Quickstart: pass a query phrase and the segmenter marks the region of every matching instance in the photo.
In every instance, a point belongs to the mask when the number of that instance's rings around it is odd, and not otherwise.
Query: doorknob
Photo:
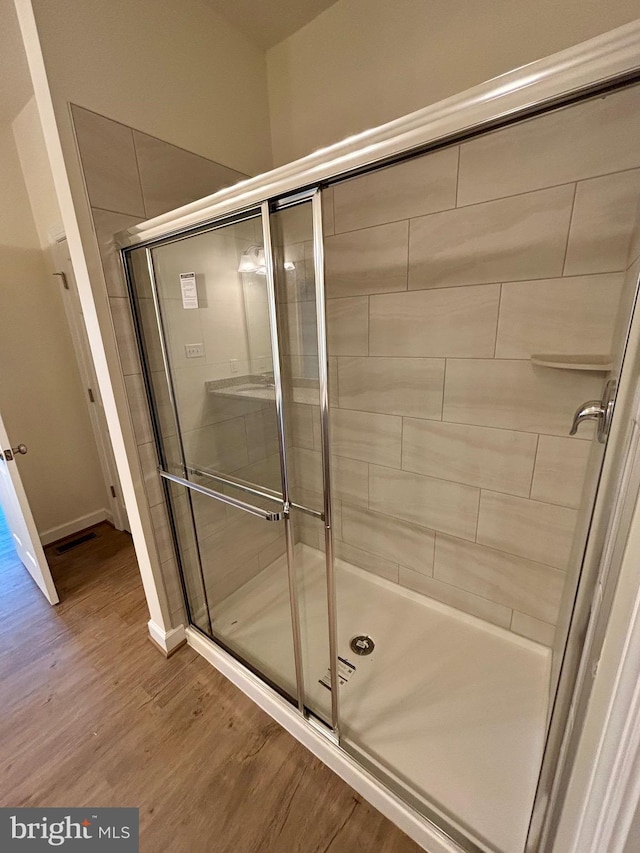
[[[0,457],[4,456],[5,461],[13,461],[14,455],[19,454],[25,455],[28,451],[27,446],[23,444],[19,444],[17,447],[5,449],[2,454],[0,452]]]
[[[585,403],[576,410],[569,435],[575,435],[580,424],[584,421],[593,419],[598,421],[597,438],[600,443],[605,443],[609,433],[614,407],[617,384],[616,380],[609,380],[606,385],[602,400],[592,400]]]

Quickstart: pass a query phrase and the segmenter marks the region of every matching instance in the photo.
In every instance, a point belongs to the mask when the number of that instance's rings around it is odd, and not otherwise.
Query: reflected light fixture
[[[264,251],[262,247],[256,245],[248,247],[241,255],[237,272],[246,273],[254,273],[262,276],[266,276],[266,265]],[[295,264],[290,261],[284,261],[284,269],[290,271],[295,269]]]

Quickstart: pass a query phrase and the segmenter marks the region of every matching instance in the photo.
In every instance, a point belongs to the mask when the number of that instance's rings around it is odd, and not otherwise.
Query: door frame
[[[129,530],[127,515],[103,406],[99,385],[95,371],[70,254],[67,261],[63,244],[67,245],[67,235],[62,232],[57,235],[51,249],[56,271],[52,275],[60,277],[62,301],[76,359],[85,391],[85,398],[107,495],[112,523],[119,530]]]

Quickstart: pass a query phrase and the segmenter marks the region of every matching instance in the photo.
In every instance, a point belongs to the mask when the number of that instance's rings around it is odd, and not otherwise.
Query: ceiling
[[[271,47],[304,26],[326,9],[333,5],[336,0],[203,0],[207,5],[224,17],[264,50]],[[13,0],[0,0],[0,124],[10,123],[32,95],[32,86]]]
[[[252,40],[264,49],[270,48],[301,28],[335,3],[337,0],[203,0],[206,4],[226,18]]]
[[[12,120],[26,103],[32,95],[32,86],[13,0],[0,0],[0,125]]]

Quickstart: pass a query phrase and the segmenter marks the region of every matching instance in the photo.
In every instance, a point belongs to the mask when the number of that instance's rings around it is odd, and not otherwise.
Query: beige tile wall
[[[340,184],[323,192],[326,241],[333,485],[337,557],[547,645],[552,641],[591,433],[567,437],[571,415],[578,404],[599,394],[606,376],[532,366],[528,357],[535,352],[603,354],[609,344],[640,191],[637,92],[630,90],[572,107]],[[243,176],[75,106],[74,120],[103,263],[144,477],[176,623],[184,618],[174,562],[166,547],[167,529],[141,375],[111,234],[139,221],[206,194]],[[300,501],[320,506],[320,446],[317,406],[290,400],[288,423],[294,489]],[[280,299],[291,302],[290,340],[299,342],[312,319],[313,294],[308,235],[304,229],[286,241],[287,258],[297,263]],[[250,476],[277,462],[252,438],[239,449],[231,434],[235,462]],[[313,374],[316,356],[292,342],[285,354],[290,377]],[[242,569],[249,577],[281,552],[279,541],[261,542],[260,557],[245,554]],[[227,519],[201,516],[211,548],[225,549]],[[298,537],[320,548],[319,527],[300,519]],[[240,568],[235,564],[228,583],[238,582]]]
[[[85,181],[102,260],[111,312],[138,450],[140,465],[174,625],[185,621],[183,598],[172,546],[163,490],[159,481],[153,436],[128,297],[119,268],[119,260],[113,237],[114,233],[234,183],[246,176],[102,116],[74,105],[72,113]],[[202,589],[198,585],[194,542],[186,552],[191,556],[189,572],[192,594],[198,608],[203,608]],[[250,461],[247,448],[239,449],[227,429],[226,440],[234,449],[234,461],[246,465]],[[207,541],[219,536],[219,528],[201,509],[203,527],[209,534]],[[190,535],[185,522],[187,507],[183,497],[177,520],[185,536]],[[160,354],[152,351],[152,369],[160,370],[162,365]],[[152,317],[152,306],[149,299],[141,310]],[[171,417],[162,417],[163,424],[172,425]]]
[[[331,411],[337,552],[343,559],[546,645],[552,644],[593,429],[583,427],[575,439],[567,436],[576,406],[601,394],[606,374],[535,367],[531,354],[604,354],[609,353],[640,195],[640,93],[637,88],[582,103],[335,186],[323,199],[334,227],[326,239],[329,353],[336,364]],[[315,413],[300,406],[297,412],[308,453],[319,453],[308,423]]]

